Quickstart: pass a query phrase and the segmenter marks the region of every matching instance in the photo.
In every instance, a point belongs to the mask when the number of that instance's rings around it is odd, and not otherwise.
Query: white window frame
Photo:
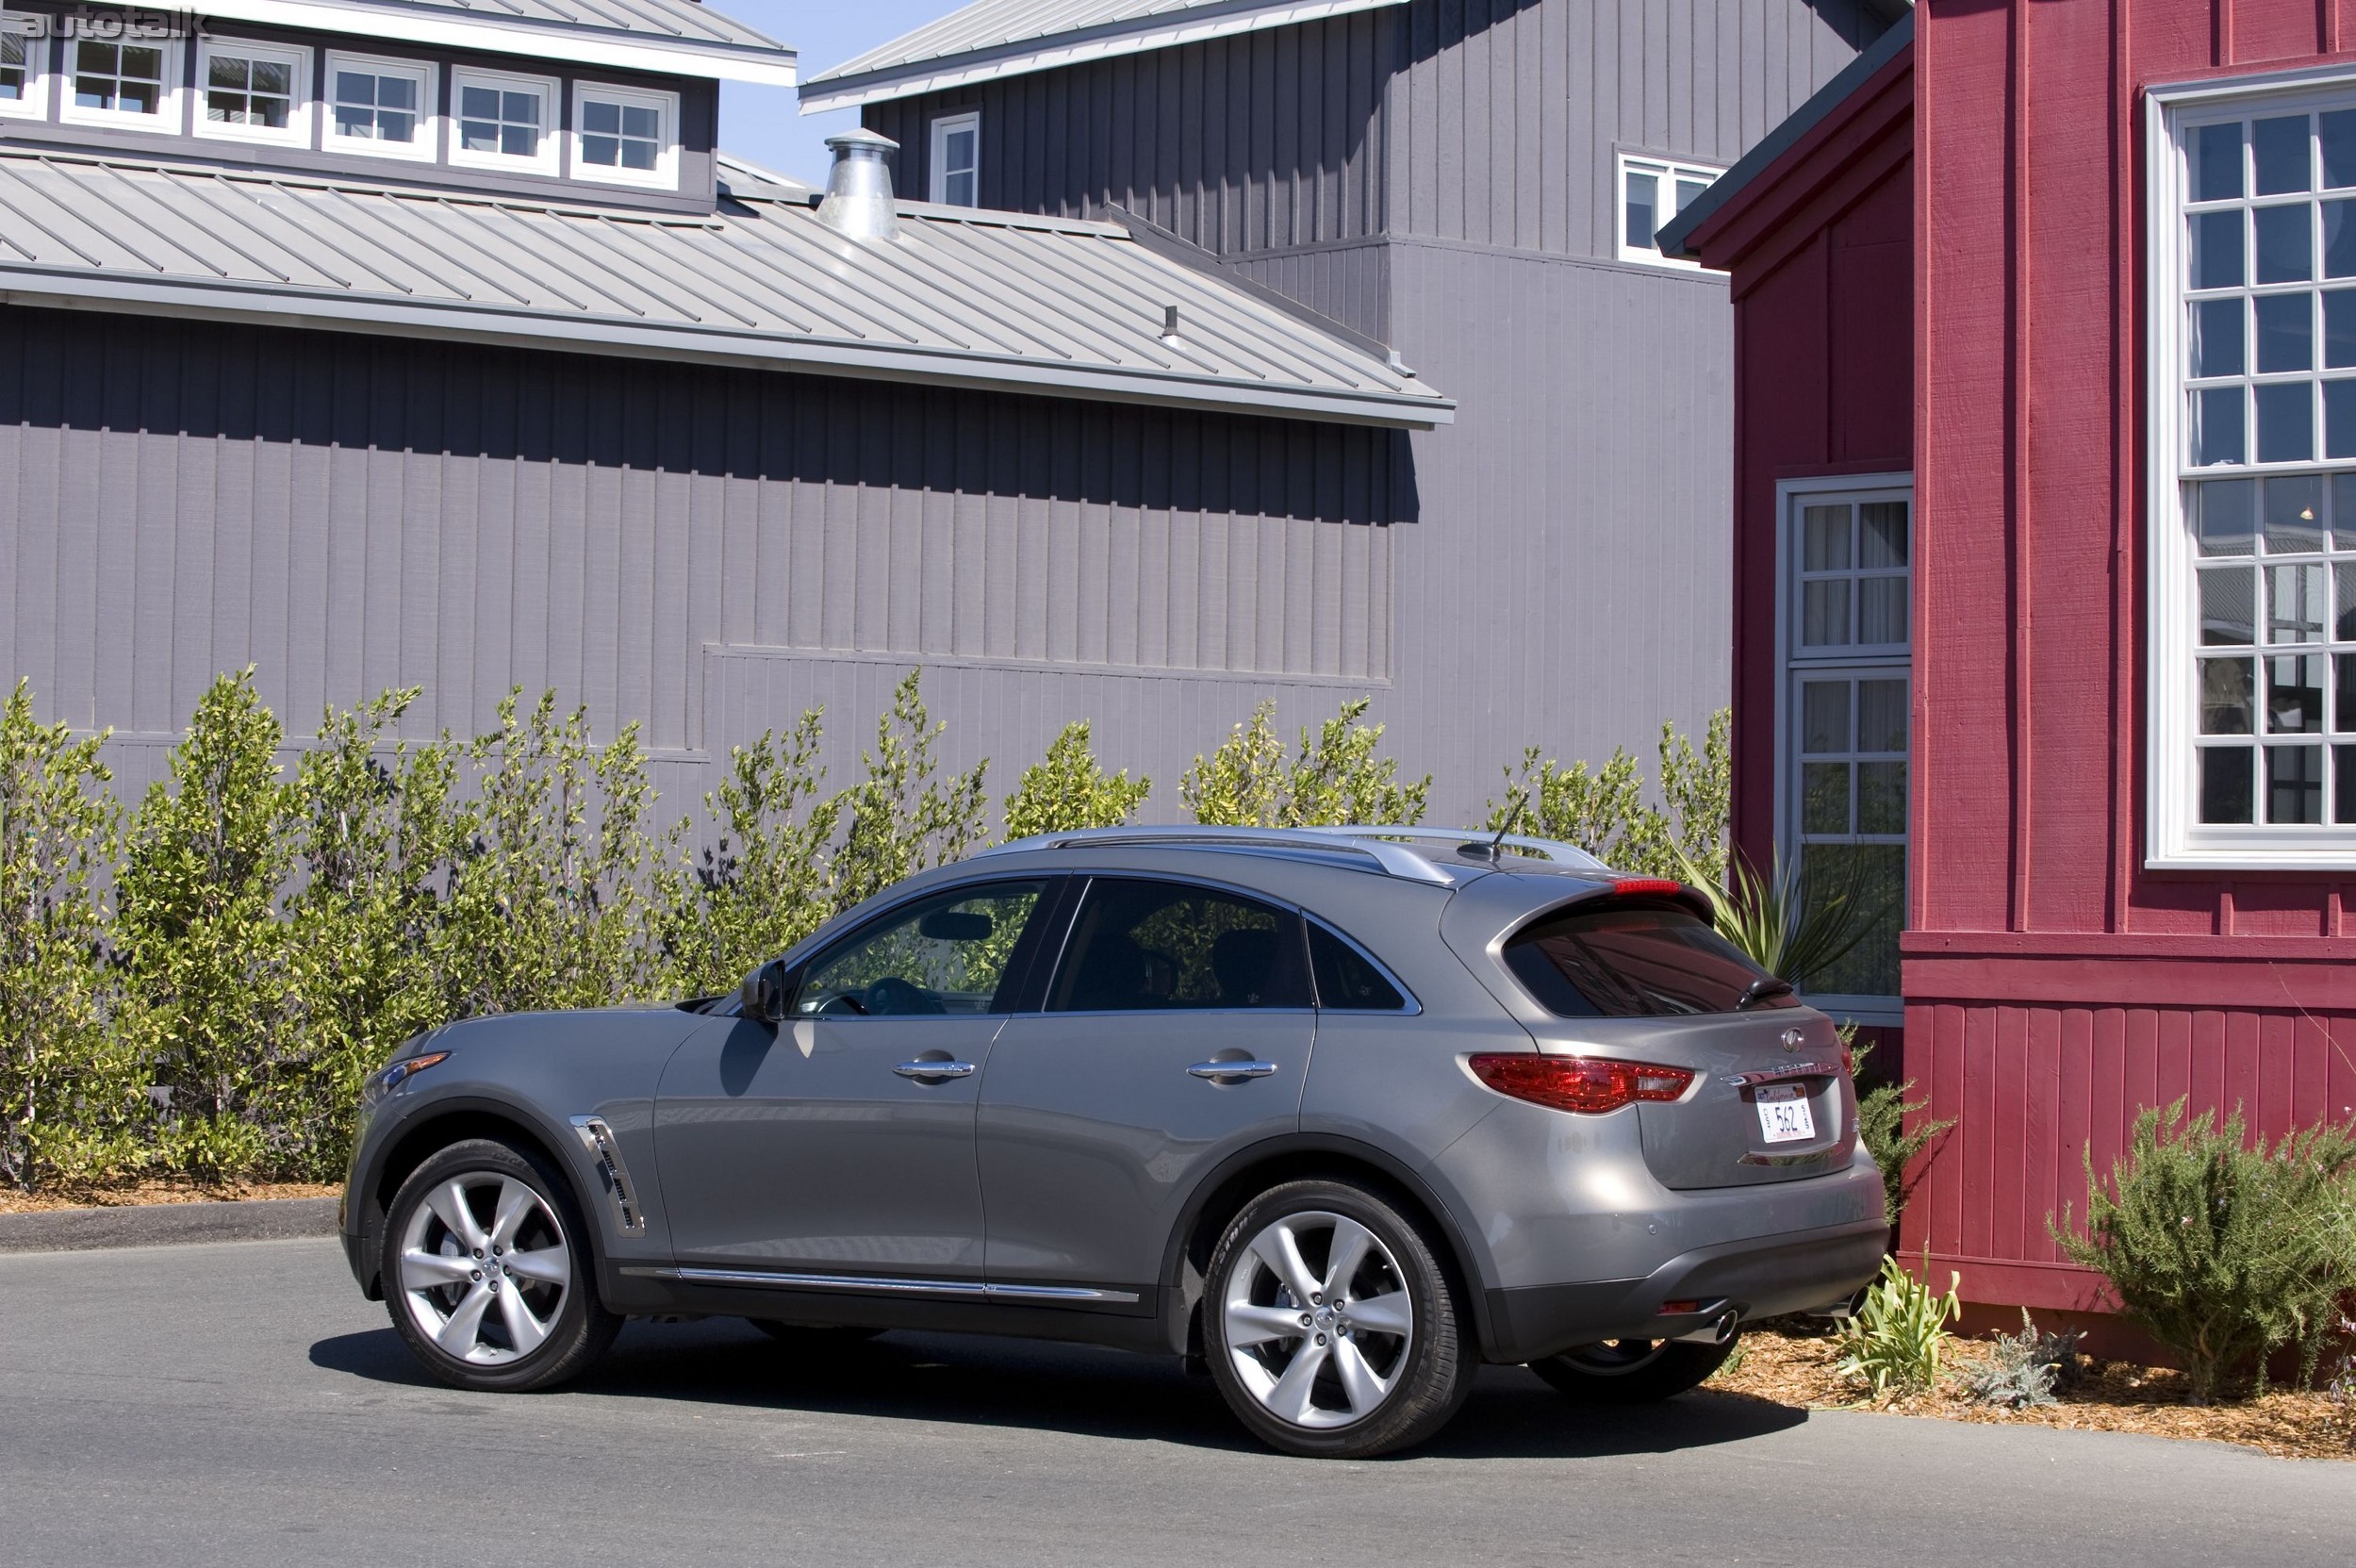
[[[681,149],[681,98],[676,92],[577,79],[572,85],[570,117],[570,167],[573,176],[581,180],[664,190],[678,190]],[[587,133],[584,122],[591,101],[656,108],[661,117],[661,143],[654,171],[647,172],[588,163],[583,154]]]
[[[36,35],[25,35],[26,75],[23,99],[0,101],[0,117],[41,121],[48,118],[52,76],[50,62],[55,41],[44,29]],[[42,20],[22,12],[0,10],[0,23],[39,25]],[[21,31],[11,25],[10,32]]]
[[[317,98],[321,122],[320,146],[324,150],[362,157],[428,162],[437,161],[440,156],[441,118],[437,94],[439,87],[438,69],[432,61],[330,50],[326,55]],[[376,75],[406,75],[420,84],[419,135],[409,145],[340,135],[336,117],[335,83],[339,70],[358,71]]]
[[[448,116],[448,162],[452,167],[558,176],[562,172],[565,140],[565,95],[557,78],[482,70],[470,67],[455,67],[452,70]],[[545,108],[538,156],[527,158],[506,155],[471,152],[463,146],[463,92],[470,86],[504,91],[527,90],[541,92]]]
[[[933,205],[980,206],[980,178],[981,167],[982,127],[980,110],[975,109],[939,116],[931,122],[929,130],[928,197]],[[970,204],[954,204],[947,191],[950,173],[946,164],[947,138],[958,130],[971,129],[974,137],[974,161],[972,171],[975,187],[975,200]]]
[[[1914,625],[1912,584],[1919,564],[1919,522],[1912,473],[1886,472],[1788,479],[1777,484],[1775,611],[1776,668],[1774,723],[1774,836],[1777,852],[1786,866],[1797,866],[1802,844],[1798,776],[1801,755],[1796,740],[1800,685],[1804,677],[1903,677],[1907,683],[1909,712],[1905,850],[1906,883],[1899,919],[1902,932],[1911,917],[1916,858],[1913,839],[1915,776],[1913,762]],[[1904,645],[1846,645],[1800,651],[1796,607],[1800,579],[1803,508],[1836,501],[1855,504],[1902,500],[1908,505],[1909,638]],[[1904,1012],[1902,997],[1807,992],[1806,1002],[1839,1018],[1872,1027],[1903,1027]]]
[[[312,145],[313,107],[316,99],[311,81],[314,52],[310,47],[281,44],[232,37],[206,37],[199,39],[190,112],[192,132],[198,137],[307,148]],[[240,58],[271,59],[292,65],[290,80],[291,99],[288,127],[281,129],[212,122],[207,119],[210,62],[216,53]]]
[[[183,134],[187,124],[186,86],[187,69],[184,41],[173,38],[85,40],[66,38],[58,73],[60,121],[66,124],[170,135]],[[75,56],[83,41],[157,48],[162,52],[162,85],[156,114],[81,107],[74,103]]]
[[[2194,473],[2211,480],[2356,471],[2349,459],[2190,467],[2188,447],[2185,203],[2190,190],[2183,154],[2185,133],[2197,125],[2232,119],[2356,107],[2356,69],[2338,68],[2155,87],[2147,93],[2147,328],[2148,642],[2145,866],[2154,869],[2260,869],[2340,870],[2356,868],[2356,824],[2199,824],[2197,552],[2184,502],[2184,485]],[[2254,817],[2264,818],[2265,784],[2262,754],[2252,783]],[[2253,690],[2253,731],[2265,728],[2264,695]],[[2254,455],[2255,430],[2246,428],[2246,453]],[[2305,645],[2282,645],[2287,652],[2324,652]],[[2263,642],[2251,653],[2262,667],[2267,654]],[[2328,716],[2322,745],[2332,745]]]
[[[1703,271],[1700,261],[1666,256],[1658,249],[1653,235],[1633,237],[1627,233],[1626,186],[1631,173],[1647,173],[1656,178],[1656,234],[1683,209],[1665,207],[1661,198],[1663,191],[1672,201],[1676,182],[1681,176],[1701,179],[1706,187],[1726,173],[1723,167],[1680,157],[1671,157],[1622,150],[1615,154],[1611,189],[1612,219],[1619,259],[1644,265],[1693,272]]]

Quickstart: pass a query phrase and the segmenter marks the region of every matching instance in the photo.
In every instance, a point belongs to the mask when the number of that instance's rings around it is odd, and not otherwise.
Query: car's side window
[[[1319,1007],[1329,1010],[1404,1012],[1409,1005],[1406,997],[1385,973],[1352,943],[1320,922],[1309,922],[1309,942]]]
[[[1138,879],[1097,878],[1089,884],[1047,999],[1048,1012],[1303,1008],[1310,1004],[1297,920],[1291,913],[1245,897],[1193,884]]]
[[[1028,881],[961,886],[917,901],[855,933],[811,962],[791,1007],[794,1014],[853,1016],[990,1014],[1009,1011],[1018,980],[1014,963],[1026,928],[1039,913],[1046,882]]]

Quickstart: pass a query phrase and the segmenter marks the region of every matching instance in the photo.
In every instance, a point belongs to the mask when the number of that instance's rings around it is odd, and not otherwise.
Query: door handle
[[[942,1060],[929,1061],[920,1060],[899,1064],[893,1068],[895,1073],[904,1078],[914,1080],[938,1079],[961,1079],[971,1075],[978,1069],[973,1063]]]
[[[1273,1075],[1280,1069],[1277,1064],[1262,1061],[1232,1060],[1199,1063],[1185,1069],[1190,1076],[1211,1081],[1230,1079],[1255,1079]]]

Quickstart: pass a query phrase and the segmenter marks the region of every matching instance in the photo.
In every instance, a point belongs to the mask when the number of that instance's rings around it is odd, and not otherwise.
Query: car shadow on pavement
[[[717,1318],[684,1324],[632,1324],[602,1361],[571,1389],[585,1395],[1047,1430],[1108,1438],[1157,1440],[1212,1449],[1260,1451],[1228,1413],[1210,1378],[1187,1375],[1175,1360],[1048,1342],[898,1332],[863,1343],[816,1336],[807,1344],[779,1343],[737,1319]],[[1459,1417],[1415,1454],[1429,1458],[1573,1458],[1673,1451],[1747,1440],[1803,1424],[1806,1411],[1751,1398],[1703,1390],[1656,1406],[1574,1406],[1521,1367],[1484,1367]],[[310,1349],[314,1366],[369,1380],[439,1391],[390,1328],[320,1340]]]

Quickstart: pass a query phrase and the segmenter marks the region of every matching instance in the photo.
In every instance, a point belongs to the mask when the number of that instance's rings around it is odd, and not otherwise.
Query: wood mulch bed
[[[2057,1404],[2014,1410],[1977,1404],[1962,1388],[1959,1365],[1981,1353],[1971,1341],[1959,1344],[1950,1370],[1932,1393],[1877,1400],[1833,1370],[1838,1356],[1831,1336],[1771,1322],[1746,1331],[1738,1354],[1706,1385],[1713,1389],[1790,1407],[1876,1411],[1960,1421],[2123,1431],[2235,1444],[2282,1458],[2327,1458],[2356,1461],[2356,1411],[2319,1393],[2275,1391],[2259,1397],[2199,1408],[2186,1403],[2186,1383],[2181,1372],[2090,1359],[2075,1388],[2059,1395]]]
[[[311,1182],[266,1182],[206,1184],[186,1179],[154,1180],[96,1185],[46,1187],[31,1194],[0,1187],[0,1214],[83,1208],[335,1197],[342,1191],[340,1185]]]

